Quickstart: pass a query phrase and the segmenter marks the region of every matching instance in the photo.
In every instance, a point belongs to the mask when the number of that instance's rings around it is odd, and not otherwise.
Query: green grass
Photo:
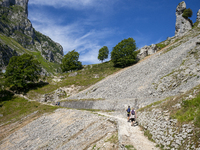
[[[14,50],[15,50],[20,53],[26,53],[31,54],[30,51],[29,51],[24,48],[15,40],[14,39],[1,34],[0,33],[0,38],[3,42]]]
[[[160,43],[159,43],[155,45],[157,46],[157,47],[161,49],[167,46],[167,45]]]
[[[144,133],[145,137],[146,135],[150,141],[155,142],[152,138],[152,135],[149,130],[145,130]]]
[[[27,101],[26,99],[19,97],[12,97],[8,96],[10,97],[6,99],[3,100],[5,101],[0,101],[0,114],[4,115],[2,116],[4,117],[0,117],[0,120],[1,124],[4,123],[9,122],[13,122],[17,121],[30,114],[38,110],[37,115],[42,115],[40,114],[52,112],[58,108],[59,107],[54,106],[44,105],[38,102],[34,101]]]
[[[136,150],[133,145],[127,145],[124,147],[128,150]]]
[[[192,28],[195,29],[193,28],[197,28],[197,27],[200,22],[195,22]]]
[[[174,118],[178,119],[178,121],[182,123],[186,122],[187,123],[193,121],[195,126],[200,127],[200,93],[197,97],[191,100],[183,100],[182,104],[182,108],[176,112],[173,116]]]
[[[78,86],[82,86],[81,90],[83,90],[94,84],[108,76],[120,70],[122,68],[117,68],[113,67],[113,63],[109,61],[110,62],[105,62],[100,64],[90,65],[86,66],[84,69],[77,71],[75,71],[79,74],[73,77],[69,77],[67,76],[71,73],[66,73],[60,74],[60,76],[64,76],[64,79],[60,82],[55,83],[51,81],[53,79],[50,77],[48,78],[49,84],[45,86],[28,92],[29,97],[34,99],[39,94],[45,94],[50,93],[57,89],[61,87],[65,87],[73,85]],[[96,74],[97,76],[98,74],[99,78],[94,78]]]
[[[106,142],[108,142],[116,144],[118,143],[118,133],[117,132],[110,137],[110,138],[105,141]]]
[[[46,69],[46,71],[50,73],[54,73],[56,71],[53,69],[58,68],[59,68],[60,65],[56,63],[53,63],[48,61],[43,58],[40,52],[32,52],[32,53],[37,59],[41,64],[44,69]]]

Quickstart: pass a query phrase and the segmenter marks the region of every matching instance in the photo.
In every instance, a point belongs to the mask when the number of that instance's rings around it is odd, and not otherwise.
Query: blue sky
[[[148,45],[155,44],[165,40],[169,37],[174,36],[175,30],[175,24],[176,18],[175,13],[177,5],[182,1],[176,0],[104,0],[34,0],[29,0],[28,11],[28,16],[35,29],[48,36],[53,40],[61,44],[64,50],[64,54],[75,49],[80,55],[79,60],[84,64],[90,64],[101,63],[97,58],[99,49],[106,45],[111,53],[113,47],[118,44],[122,40],[131,37],[135,40],[138,48]],[[200,0],[185,0],[187,8],[191,8],[193,12],[192,21],[196,23],[196,16],[197,12],[200,8]]]

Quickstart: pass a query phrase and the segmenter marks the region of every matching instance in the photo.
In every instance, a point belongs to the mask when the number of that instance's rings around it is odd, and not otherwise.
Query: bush
[[[183,12],[182,16],[187,19],[189,18],[187,17],[192,17],[193,13],[191,9],[189,7],[187,10],[186,8]]]

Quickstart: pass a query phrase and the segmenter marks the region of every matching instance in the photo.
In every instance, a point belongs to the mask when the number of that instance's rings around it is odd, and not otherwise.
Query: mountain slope
[[[172,44],[166,48],[152,56],[125,70],[120,72],[113,76],[99,82],[88,89],[76,95],[68,98],[71,99],[94,99],[117,100],[133,100],[137,99],[137,105],[140,107],[149,104],[162,98],[169,97],[167,96],[175,95],[180,92],[186,91],[199,84],[200,80],[199,78],[200,74],[199,70],[200,70],[199,62],[200,60],[199,55],[200,45],[199,47],[200,37],[200,28],[195,28],[183,36],[179,38],[173,38],[169,39]]]
[[[3,67],[7,66],[9,61],[9,59],[14,55],[9,55],[12,54],[17,55],[21,55],[24,53],[34,54],[41,63],[45,73],[46,71],[50,73],[57,72],[60,64],[63,57],[63,49],[61,45],[53,41],[48,37],[37,31],[33,28],[31,23],[29,19],[28,18],[28,12],[27,10],[28,0],[1,0],[0,3],[0,41],[1,45],[3,45],[1,49],[0,50],[0,57],[5,59],[0,62]],[[4,48],[8,46],[8,49]]]

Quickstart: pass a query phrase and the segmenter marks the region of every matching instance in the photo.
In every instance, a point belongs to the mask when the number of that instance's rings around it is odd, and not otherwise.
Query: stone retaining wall
[[[140,125],[145,129],[143,130],[148,130],[152,136],[152,139],[161,147],[168,150],[172,150],[179,149],[184,150],[182,149],[189,150],[200,150],[200,144],[199,142],[199,147],[197,148],[193,140],[194,132],[195,132],[194,127],[192,124],[185,124],[179,127],[176,119],[170,119],[170,115],[168,111],[162,111],[159,109],[154,108],[156,109],[154,109],[150,111],[138,112],[138,121]]]

